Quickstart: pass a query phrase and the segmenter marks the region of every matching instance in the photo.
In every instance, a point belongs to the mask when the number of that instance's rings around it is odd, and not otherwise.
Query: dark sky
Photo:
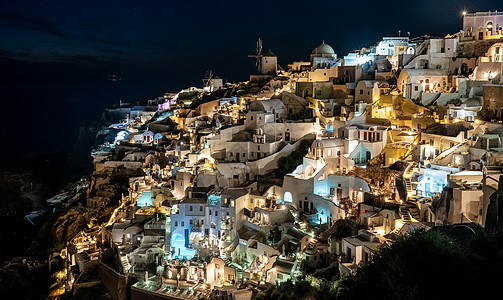
[[[341,1],[231,1],[225,0],[103,1],[87,0],[83,1],[5,0],[0,2],[0,102],[2,106],[2,120],[0,160],[69,150],[75,145],[80,127],[98,118],[105,108],[117,103],[121,100],[134,103],[194,85],[202,86],[201,79],[208,70],[231,82],[247,80],[248,76],[254,69],[254,61],[246,56],[254,53],[257,38],[262,37],[265,50],[271,48],[285,69],[291,61],[308,60],[311,50],[323,41],[332,46],[340,58],[353,50],[374,45],[384,36],[411,33],[412,37],[424,35],[441,36],[460,31],[462,22],[461,13],[465,9],[471,12],[503,9],[502,0],[471,1],[433,0],[398,1],[386,2],[377,0]],[[108,74],[118,74],[123,80],[119,83],[112,83],[106,80]]]
[[[307,60],[311,50],[323,40],[334,48],[340,57],[355,49],[375,44],[382,36],[396,35],[399,29],[404,34],[409,31],[412,37],[427,34],[441,36],[459,31],[461,24],[461,10],[482,11],[503,9],[503,5],[497,0],[479,1],[425,0],[407,1],[394,1],[387,5],[382,1],[237,1],[217,0],[195,1],[191,0],[175,1],[168,0],[160,1],[58,1],[26,0],[0,2],[0,57],[40,62],[70,63],[84,69],[84,74],[91,76],[93,72],[124,73],[119,75],[133,77],[137,80],[176,80],[176,86],[166,88],[179,88],[183,82],[200,84],[200,78],[211,68],[216,74],[233,81],[245,80],[253,64],[246,56],[254,51],[256,38],[262,37],[265,49],[270,48],[278,55],[280,64],[285,65],[294,60]]]

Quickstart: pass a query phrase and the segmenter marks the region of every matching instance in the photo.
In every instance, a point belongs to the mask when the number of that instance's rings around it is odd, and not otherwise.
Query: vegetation
[[[345,276],[339,275],[337,269],[332,266],[316,271],[313,275],[295,282],[287,281],[277,286],[271,286],[265,291],[258,294],[256,299],[272,300],[281,299],[395,299],[481,299],[498,293],[498,280],[503,277],[503,232],[490,233],[482,231],[465,244],[450,237],[441,231],[433,229],[427,232],[418,232],[408,237],[402,237],[391,244],[380,249],[368,264],[358,267],[355,275]]]

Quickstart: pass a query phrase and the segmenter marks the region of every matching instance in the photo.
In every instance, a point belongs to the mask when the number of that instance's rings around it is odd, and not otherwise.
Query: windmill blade
[[[256,67],[257,67],[259,72],[260,72],[260,68],[262,52],[262,41],[259,37],[257,43],[257,56]]]
[[[257,43],[257,48],[256,48],[258,56],[259,54],[260,56],[262,49],[262,41],[259,37]]]
[[[210,70],[206,72],[205,77],[203,80],[203,85],[204,83],[205,87],[209,87],[211,83],[211,79],[213,78],[213,74],[211,70]]]

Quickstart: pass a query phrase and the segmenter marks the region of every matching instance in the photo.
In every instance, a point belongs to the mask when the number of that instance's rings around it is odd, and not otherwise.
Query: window
[[[203,211],[203,207],[201,205],[200,207],[200,211]]]
[[[193,206],[190,206],[189,210],[192,211],[193,211]]]
[[[360,90],[360,95],[363,95],[363,89]]]
[[[283,275],[280,273],[278,273],[277,276],[278,279],[281,280],[283,279]]]
[[[233,175],[233,179],[239,179],[239,175]]]
[[[418,91],[418,86],[415,86],[414,89],[416,91]]]
[[[218,216],[218,211],[215,211],[215,216]]]
[[[181,226],[184,227],[184,221],[181,221]]]
[[[193,220],[191,219],[190,218],[189,223],[192,227],[193,223]]]
[[[211,217],[212,213],[211,210],[209,210],[209,214]]]
[[[179,226],[178,225],[178,221],[175,221],[174,224],[175,227]]]
[[[258,147],[258,151],[260,151],[261,150],[259,145]]]
[[[253,121],[253,115],[251,115],[250,118],[251,121]]]

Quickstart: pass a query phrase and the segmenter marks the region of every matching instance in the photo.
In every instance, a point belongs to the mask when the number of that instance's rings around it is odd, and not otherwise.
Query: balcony
[[[191,225],[190,228],[191,232],[202,232],[202,226]]]

